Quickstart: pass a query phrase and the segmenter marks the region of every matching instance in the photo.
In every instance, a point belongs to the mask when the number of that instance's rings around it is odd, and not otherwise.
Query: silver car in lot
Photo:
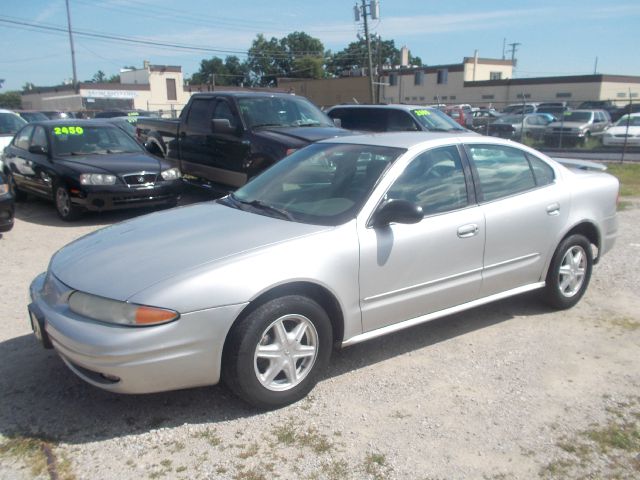
[[[604,110],[569,110],[564,112],[560,119],[548,125],[545,130],[543,136],[545,144],[551,146],[586,143],[591,137],[601,138],[606,129],[611,125],[611,119],[608,112]]]
[[[102,229],[65,246],[52,257],[48,270],[33,281],[29,309],[32,327],[45,346],[53,347],[72,371],[90,384],[113,392],[146,393],[225,382],[240,398],[261,408],[275,408],[303,398],[318,381],[334,347],[344,347],[509,296],[539,289],[549,304],[561,310],[575,305],[587,289],[593,265],[612,248],[616,237],[618,180],[604,172],[572,171],[531,148],[499,138],[441,133],[405,132],[344,137],[318,142],[290,155],[234,193],[215,201],[155,213]]]

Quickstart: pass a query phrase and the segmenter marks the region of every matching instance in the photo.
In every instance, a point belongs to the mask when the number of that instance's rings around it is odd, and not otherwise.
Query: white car
[[[631,113],[633,114],[623,116],[611,127],[604,133],[603,140],[603,144],[606,146],[623,146],[626,139],[626,145],[631,146],[640,146],[640,113]]]
[[[27,124],[27,122],[15,113],[9,110],[0,109],[0,155],[4,149],[11,141],[17,131]],[[3,163],[0,158],[0,171],[3,171]]]

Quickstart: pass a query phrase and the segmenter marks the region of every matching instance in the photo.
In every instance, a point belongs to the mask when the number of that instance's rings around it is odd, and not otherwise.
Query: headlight
[[[83,185],[111,185],[115,184],[116,180],[116,176],[108,174],[80,174],[80,183]]]
[[[171,168],[161,172],[162,179],[166,181],[179,179],[181,176],[180,170],[177,168]]]
[[[167,323],[177,319],[180,315],[176,312],[171,310],[154,307],[132,304],[104,298],[77,291],[72,293],[69,299],[69,308],[75,313],[96,320],[116,324],[128,326],[149,326]]]

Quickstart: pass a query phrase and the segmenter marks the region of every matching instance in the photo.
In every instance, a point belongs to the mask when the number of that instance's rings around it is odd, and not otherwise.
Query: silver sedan
[[[560,310],[574,306],[586,291],[594,265],[613,247],[617,231],[616,206],[619,182],[607,173],[568,169],[529,147],[498,138],[421,132],[355,136],[322,141],[295,152],[232,194],[215,201],[155,213],[99,230],[66,246],[54,255],[47,271],[32,282],[29,310],[33,330],[45,346],[53,347],[73,372],[92,385],[114,392],[131,393],[155,392],[224,382],[242,399],[261,408],[275,408],[301,399],[316,385],[334,347],[344,347],[499,299],[539,289],[548,303]]]

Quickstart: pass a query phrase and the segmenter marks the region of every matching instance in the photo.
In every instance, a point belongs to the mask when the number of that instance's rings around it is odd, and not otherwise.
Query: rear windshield
[[[568,111],[563,114],[564,121],[569,122],[589,122],[592,118],[593,113],[589,112],[582,112]]]
[[[12,113],[0,113],[0,135],[13,135],[21,128],[28,123],[17,115]]]

